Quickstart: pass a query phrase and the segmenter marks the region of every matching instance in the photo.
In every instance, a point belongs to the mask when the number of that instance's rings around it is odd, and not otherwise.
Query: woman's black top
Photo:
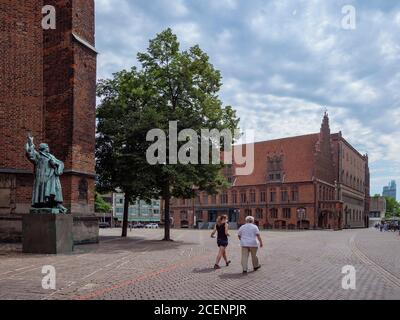
[[[220,225],[217,224],[216,227],[218,235],[217,239],[220,240],[228,240],[228,238],[225,231],[225,224],[227,223],[224,223]]]

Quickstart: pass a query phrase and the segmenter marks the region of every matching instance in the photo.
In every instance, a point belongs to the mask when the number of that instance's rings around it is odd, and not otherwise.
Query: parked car
[[[160,226],[156,223],[149,223],[151,224],[147,224],[146,227],[148,229],[158,229],[159,227]]]
[[[99,224],[99,228],[104,228],[102,229],[106,228],[110,228],[111,227],[109,223],[107,222],[100,222]]]
[[[138,224],[134,224],[133,227],[135,229],[141,229],[145,228],[145,225],[140,223],[136,223]]]

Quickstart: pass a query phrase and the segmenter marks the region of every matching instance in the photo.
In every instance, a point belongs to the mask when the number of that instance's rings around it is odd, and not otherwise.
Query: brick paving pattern
[[[373,230],[316,231],[300,232],[262,232],[265,246],[259,253],[262,269],[247,275],[241,274],[239,242],[236,236],[236,231],[232,231],[228,253],[233,264],[215,272],[212,268],[217,251],[216,240],[210,238],[210,232],[193,230],[172,230],[174,242],[169,243],[160,241],[163,230],[132,230],[127,239],[119,239],[120,229],[102,230],[101,244],[77,246],[72,255],[47,256],[21,254],[21,245],[0,245],[0,299],[138,299],[150,300],[211,299],[242,299],[247,300],[270,299],[400,299],[400,235],[392,233],[383,233]],[[44,265],[54,265],[57,273],[57,290],[43,290],[41,284],[43,276],[41,272]],[[344,290],[341,286],[343,276],[341,272],[344,265],[353,265],[357,272],[356,290]]]

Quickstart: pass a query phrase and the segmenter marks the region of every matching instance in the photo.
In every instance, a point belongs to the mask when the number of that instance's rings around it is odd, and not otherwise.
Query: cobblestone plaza
[[[234,263],[217,271],[212,268],[217,251],[215,240],[210,238],[210,232],[193,230],[172,230],[173,242],[161,242],[163,230],[132,230],[126,240],[119,237],[120,229],[102,230],[100,244],[77,246],[72,255],[46,256],[21,254],[21,245],[0,245],[0,299],[33,299],[37,300],[60,299],[100,300],[105,299],[153,300],[214,299],[232,300],[237,299],[251,300],[268,299],[342,299],[346,300],[371,299],[400,299],[400,258],[399,254],[400,236],[391,232],[383,233],[369,229],[333,231],[275,232],[261,232],[265,246],[259,253],[262,269],[243,276],[241,272],[239,242],[233,230],[228,253]],[[342,268],[347,265],[355,266],[356,272],[356,290],[346,290],[342,288]],[[42,288],[42,268],[46,265],[54,266],[56,273],[56,290],[46,290]]]

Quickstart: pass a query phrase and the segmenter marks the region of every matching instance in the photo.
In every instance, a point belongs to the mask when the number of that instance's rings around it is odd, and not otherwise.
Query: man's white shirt
[[[248,223],[244,225],[239,229],[238,234],[241,238],[240,243],[242,247],[258,247],[259,245],[258,240],[257,242],[257,237],[260,233],[259,228],[254,224]]]

